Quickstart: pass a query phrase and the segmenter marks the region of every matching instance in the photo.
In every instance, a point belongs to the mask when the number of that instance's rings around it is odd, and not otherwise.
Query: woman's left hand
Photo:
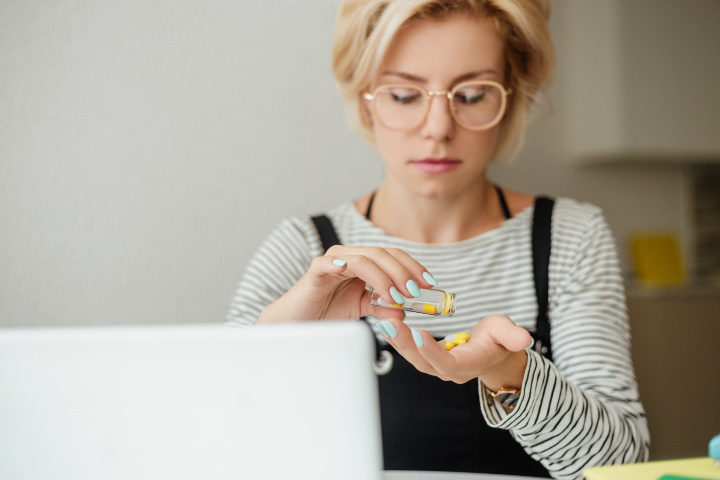
[[[474,378],[479,378],[490,390],[496,390],[504,386],[521,387],[528,356],[524,350],[532,344],[532,338],[527,330],[518,326],[506,315],[489,315],[476,324],[469,333],[469,339],[467,343],[456,346],[449,351],[444,347],[444,341],[438,342],[425,330],[412,330],[402,322],[394,319],[384,321],[382,327],[388,333],[387,340],[399,353],[420,371],[456,383],[464,383]]]

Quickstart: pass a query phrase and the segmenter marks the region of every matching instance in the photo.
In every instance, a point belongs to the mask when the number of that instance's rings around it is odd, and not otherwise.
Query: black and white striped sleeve
[[[556,479],[582,479],[582,469],[596,465],[629,463],[648,460],[649,436],[645,415],[639,397],[630,354],[630,334],[621,273],[613,237],[601,213],[585,210],[561,216],[553,223],[553,252],[550,269],[550,318],[554,363],[528,349],[528,362],[522,386],[522,395],[515,410],[508,415],[481,387],[482,412],[491,426],[507,429],[532,457],[541,462]]]
[[[275,301],[284,294],[307,272],[314,257],[322,255],[322,250],[317,232],[307,224],[310,222],[295,219],[282,220],[278,227],[272,231],[251,259],[241,279],[235,294],[232,299],[226,322],[230,325],[253,325],[264,307]]]

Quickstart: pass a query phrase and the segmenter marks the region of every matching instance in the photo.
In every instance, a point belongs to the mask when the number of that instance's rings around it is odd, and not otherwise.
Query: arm
[[[271,234],[254,256],[243,277],[228,314],[228,323],[240,325],[316,320],[352,320],[368,315],[384,318],[404,318],[403,310],[369,305],[366,283],[372,285],[388,303],[395,303],[394,296],[412,297],[411,289],[431,287],[424,275],[428,273],[423,266],[399,249],[333,246],[323,256],[319,238],[310,221],[297,220],[285,222]]]
[[[577,216],[568,215],[556,221],[560,248],[554,248],[550,269],[550,321],[555,363],[526,348],[530,342],[529,334],[504,315],[492,315],[481,320],[470,332],[470,341],[447,352],[426,332],[411,330],[401,322],[393,321],[388,342],[421,371],[443,379],[461,383],[475,377],[494,391],[500,386],[521,387],[522,392],[518,404],[510,414],[480,387],[481,407],[486,421],[493,427],[508,429],[529,454],[543,463],[557,479],[579,479],[584,468],[594,465],[643,461],[648,457],[649,436],[645,417],[639,398],[630,356],[629,332],[622,280],[611,234],[599,210],[580,210]]]
[[[621,274],[611,233],[602,215],[597,213],[589,219],[582,235],[574,248],[562,250],[551,262],[551,331],[555,360],[554,364],[533,351],[528,351],[528,360],[522,385],[522,395],[515,411],[509,415],[486,397],[482,403],[484,416],[490,425],[510,430],[521,445],[535,458],[542,462],[556,478],[569,479],[581,478],[582,469],[592,465],[627,463],[647,460],[649,444],[647,423],[639,397],[630,355],[630,336]],[[564,228],[561,221],[557,228]]]
[[[314,238],[311,232],[301,222],[293,220],[284,220],[265,240],[254,254],[242,276],[238,287],[232,299],[226,322],[231,325],[244,326],[254,325],[265,307],[278,299],[296,283],[308,269],[314,257],[322,255],[322,248],[318,239]]]

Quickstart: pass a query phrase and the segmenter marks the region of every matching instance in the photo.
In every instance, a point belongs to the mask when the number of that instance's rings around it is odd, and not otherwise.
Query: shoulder
[[[556,198],[552,216],[552,232],[554,239],[564,242],[575,244],[582,242],[586,242],[592,238],[600,235],[605,236],[611,232],[601,208],[593,204],[563,197]]]
[[[601,208],[590,203],[564,197],[555,198],[555,203],[553,211],[553,221],[564,225],[582,229],[590,224],[599,220],[604,220],[604,215]]]
[[[589,222],[594,218],[602,218],[603,214],[600,208],[590,203],[565,197],[548,197],[553,199],[555,203],[553,213],[553,220],[558,219],[562,221],[566,221],[578,223]],[[537,197],[524,193],[503,188],[503,193],[510,209],[513,214],[521,212],[533,206]]]
[[[554,236],[559,233],[580,235],[593,224],[606,222],[601,208],[593,204],[566,197],[553,197],[542,195],[543,197],[550,198],[554,203],[552,213],[552,228]],[[534,215],[535,203],[538,197],[511,191],[506,191],[506,196],[509,207],[513,214],[528,213],[522,217],[527,218],[527,225],[529,229]]]
[[[565,261],[569,265],[575,265],[583,259],[606,257],[616,257],[616,246],[615,239],[601,208],[593,204],[566,198],[557,198],[555,204],[552,220],[553,253],[557,261]]]
[[[311,256],[319,256],[325,254],[314,218],[326,215],[342,242],[343,233],[350,227],[358,222],[358,216],[351,202],[347,202],[330,209],[325,212],[319,212],[309,215],[288,217],[280,221],[278,225],[272,230],[265,243],[277,244],[278,249],[293,246],[309,251]]]
[[[503,187],[502,190],[502,194],[512,215],[514,216],[532,206],[536,198],[531,195],[508,189]]]

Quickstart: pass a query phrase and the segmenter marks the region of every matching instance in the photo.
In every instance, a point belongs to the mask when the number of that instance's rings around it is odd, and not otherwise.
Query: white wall
[[[4,0],[0,5],[0,326],[221,322],[239,277],[255,247],[279,220],[288,215],[316,213],[373,189],[382,178],[382,168],[373,150],[349,131],[330,73],[329,55],[336,4],[335,0],[211,0],[36,1]],[[579,169],[567,167],[564,134],[569,121],[561,72],[574,66],[563,63],[562,37],[568,26],[562,2],[555,3],[553,21],[560,59],[558,81],[551,93],[556,111],[531,130],[526,150],[513,166],[493,168],[493,177],[502,183],[534,193],[574,196],[603,206],[621,244],[627,232],[638,227],[684,228],[685,181],[678,166],[650,169],[636,167]]]
[[[318,211],[372,188],[382,175],[380,165],[369,153],[368,147],[347,130],[341,103],[330,74],[329,55],[336,4],[333,0],[273,1],[47,1],[6,0],[0,4],[0,310],[0,325],[190,322],[221,321],[249,254],[282,216]]]

